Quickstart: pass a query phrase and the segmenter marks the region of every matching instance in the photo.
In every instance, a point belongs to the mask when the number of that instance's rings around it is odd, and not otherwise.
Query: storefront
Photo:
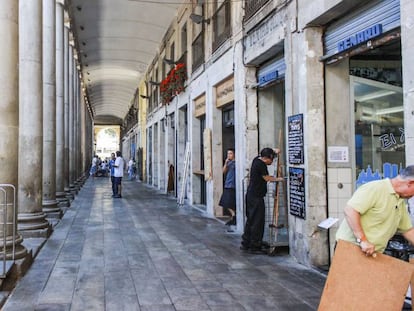
[[[280,162],[276,161],[268,168],[270,175],[278,175],[278,166],[280,175],[286,176],[286,167],[284,159],[286,152],[284,140],[285,134],[285,121],[286,117],[285,104],[285,81],[286,65],[284,56],[286,35],[285,21],[289,13],[288,7],[279,10],[275,10],[261,21],[254,25],[249,23],[245,25],[247,33],[244,39],[244,63],[250,66],[256,66],[256,83],[247,87],[256,90],[257,120],[257,154],[265,147],[277,148],[281,149]],[[288,245],[289,240],[288,235],[288,210],[286,184],[276,186],[274,183],[268,183],[268,190],[265,200],[266,209],[265,220],[265,230],[264,239],[271,244]],[[244,181],[245,186],[249,181],[247,175]]]
[[[328,178],[328,216],[341,219],[346,202],[359,185],[370,180],[394,176],[399,168],[405,166],[404,106],[402,86],[402,66],[400,34],[400,2],[396,0],[385,0],[383,1],[372,1],[349,15],[344,17],[328,27],[324,36],[325,56],[321,59],[326,62],[325,70]],[[334,240],[335,230],[331,230],[331,247]]]
[[[259,131],[259,151],[266,147],[279,148],[281,151],[278,161],[274,161],[272,165],[268,167],[270,175],[286,176],[286,170],[285,156],[286,152],[284,140],[285,134],[285,77],[286,67],[283,53],[278,55],[259,67],[257,75],[258,95],[258,115],[259,121],[258,125]],[[265,236],[272,238],[271,244],[284,245],[288,245],[289,241],[288,232],[288,211],[286,187],[284,184],[280,184],[268,183],[269,188],[266,199],[266,217]],[[268,232],[271,224],[280,228],[272,232]],[[277,196],[277,211],[278,217],[275,219],[275,199]]]
[[[218,203],[222,194],[225,175],[222,172],[224,163],[227,156],[227,150],[230,148],[235,149],[234,105],[234,77],[230,76],[217,84],[214,89],[215,98],[214,121],[212,137],[213,141],[213,148],[212,152],[213,160],[213,176],[218,176],[213,181],[214,185],[213,189],[214,189],[213,193],[215,205],[214,213],[216,217],[229,216],[228,211],[224,210]]]

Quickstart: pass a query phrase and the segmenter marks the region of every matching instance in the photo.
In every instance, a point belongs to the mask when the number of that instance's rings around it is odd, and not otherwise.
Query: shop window
[[[355,129],[355,156],[357,172],[357,176],[361,171],[370,167],[373,171],[377,170],[381,172],[384,163],[396,164],[400,167],[405,167],[405,145],[404,124],[403,101],[403,95],[401,87],[382,82],[356,77],[352,77],[352,84],[354,93]]]

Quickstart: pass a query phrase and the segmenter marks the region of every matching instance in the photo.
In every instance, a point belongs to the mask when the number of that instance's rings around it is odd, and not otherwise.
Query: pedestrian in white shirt
[[[121,190],[122,188],[122,179],[124,171],[124,161],[122,157],[122,155],[120,151],[115,152],[117,157],[116,157],[114,165],[114,176],[115,194],[112,196],[115,198],[122,198]]]

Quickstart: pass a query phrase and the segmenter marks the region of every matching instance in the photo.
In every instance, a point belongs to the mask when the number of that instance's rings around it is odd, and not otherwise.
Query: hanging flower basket
[[[184,63],[180,63],[175,65],[175,67],[170,71],[165,79],[161,81],[160,86],[160,90],[161,100],[163,104],[167,104],[171,101],[173,97],[179,94],[185,90],[185,82],[187,79],[187,73],[186,68]]]

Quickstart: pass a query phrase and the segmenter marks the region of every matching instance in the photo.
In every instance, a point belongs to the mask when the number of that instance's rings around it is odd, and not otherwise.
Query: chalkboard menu
[[[299,114],[297,115],[289,116],[288,119],[288,158],[290,164],[304,164],[304,150],[303,127],[303,114]]]
[[[300,168],[290,167],[289,170],[289,198],[290,214],[301,218],[305,219],[306,215],[305,202],[305,176],[304,169]]]

